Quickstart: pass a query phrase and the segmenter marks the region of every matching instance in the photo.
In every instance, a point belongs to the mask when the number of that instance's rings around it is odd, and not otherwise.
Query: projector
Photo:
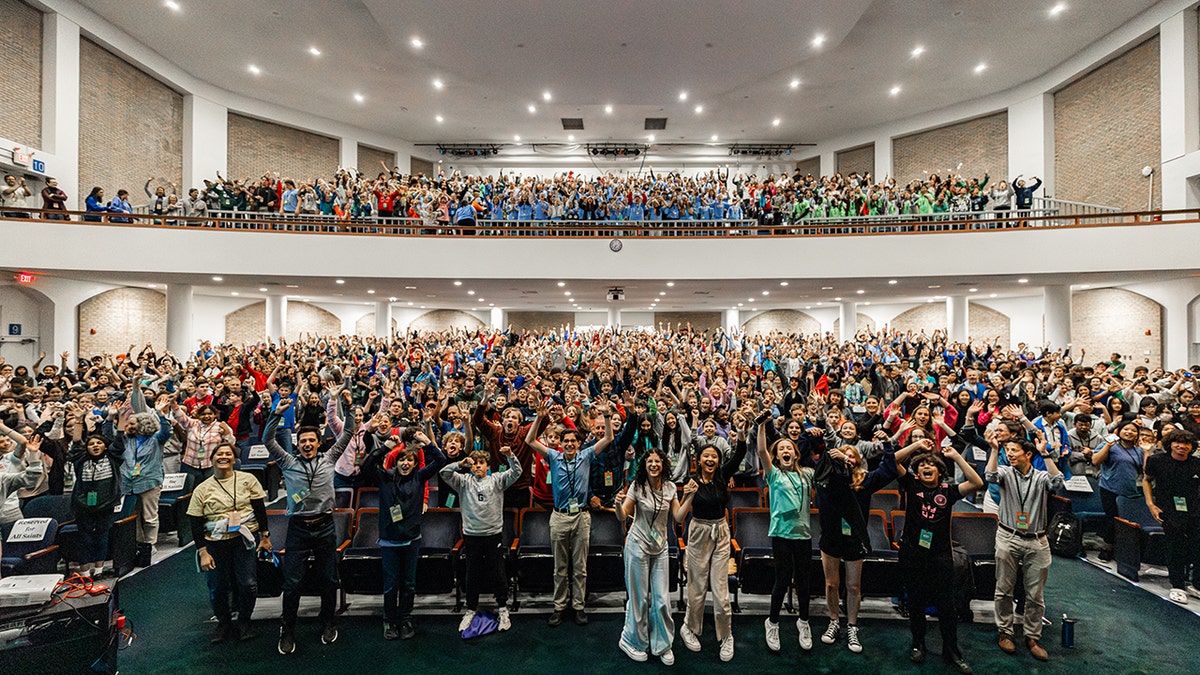
[[[607,295],[607,300],[611,302],[612,301],[623,301],[625,296],[623,288],[615,287],[608,290]]]

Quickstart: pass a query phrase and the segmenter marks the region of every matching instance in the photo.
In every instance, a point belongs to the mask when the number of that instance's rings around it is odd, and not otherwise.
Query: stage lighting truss
[[[638,157],[649,151],[649,146],[644,144],[604,143],[590,143],[585,146],[588,153],[595,157],[627,158]]]
[[[439,155],[448,155],[456,157],[488,157],[498,155],[500,150],[500,146],[495,144],[438,144],[437,148]]]
[[[729,153],[732,156],[755,156],[770,157],[786,155],[790,155],[795,146],[792,144],[735,144],[730,146]]]

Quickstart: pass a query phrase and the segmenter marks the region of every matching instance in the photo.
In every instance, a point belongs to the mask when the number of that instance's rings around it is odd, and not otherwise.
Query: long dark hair
[[[664,451],[657,447],[650,447],[639,459],[639,464],[633,482],[643,488],[647,487],[649,483],[649,478],[647,467],[648,459],[653,455],[657,455],[660,459],[662,463],[662,469],[660,473],[660,480],[667,481],[671,471],[671,467],[670,460]]]

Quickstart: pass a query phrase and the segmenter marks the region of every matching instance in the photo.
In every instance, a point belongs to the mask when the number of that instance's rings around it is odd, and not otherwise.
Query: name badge
[[[390,507],[390,514],[393,522],[401,522],[403,519],[402,507],[399,503]]]
[[[650,538],[654,546],[658,547],[662,546],[663,535],[656,530],[651,530],[650,534]]]
[[[973,451],[973,456],[975,461],[986,461],[988,458],[988,452],[984,449],[976,446]]]
[[[568,513],[571,515],[575,515],[579,513],[580,507],[577,501],[573,500],[568,504]]]
[[[142,468],[140,461],[134,465],[131,471],[131,477],[136,477],[140,476]]]
[[[453,508],[456,500],[456,495],[452,493],[447,496],[445,502],[447,508]]]
[[[930,549],[932,544],[933,534],[931,530],[921,529],[919,537],[919,546],[923,548]]]
[[[1025,531],[1029,529],[1029,514],[1025,512],[1017,512],[1015,515],[1015,522],[1017,530]]]
[[[310,494],[310,490],[306,488],[297,492],[292,495],[292,499],[295,504],[301,504]]]
[[[604,485],[607,487],[613,487],[613,471],[606,471],[604,474]]]
[[[1179,512],[1187,512],[1187,502],[1185,497],[1177,496],[1173,497],[1175,510]]]
[[[96,491],[89,491],[86,496],[86,506],[91,507],[96,507],[98,499]]]
[[[229,513],[227,521],[227,532],[232,533],[240,531],[240,512],[235,509]]]
[[[852,529],[849,523],[843,518],[841,521],[841,531],[843,535],[848,536],[852,535]]]
[[[551,472],[547,469],[545,476],[545,484],[547,485],[551,485],[552,481],[552,476]]]

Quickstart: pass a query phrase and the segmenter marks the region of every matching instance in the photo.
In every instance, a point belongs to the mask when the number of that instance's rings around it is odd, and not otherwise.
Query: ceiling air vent
[[[644,130],[666,130],[667,118],[645,118]]]
[[[567,131],[580,130],[584,130],[584,126],[582,118],[561,118],[562,128]]]

